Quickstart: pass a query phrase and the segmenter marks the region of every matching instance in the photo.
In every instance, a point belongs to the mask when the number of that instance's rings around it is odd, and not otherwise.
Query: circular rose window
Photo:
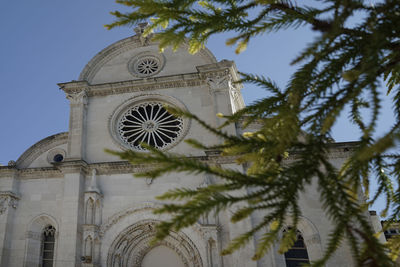
[[[147,58],[140,59],[137,63],[135,67],[137,72],[144,75],[151,75],[155,73],[160,68],[160,64],[158,60],[154,58],[150,57],[145,57]]]
[[[164,65],[165,59],[164,61],[164,56],[161,54],[154,53],[150,52],[144,52],[132,58],[128,63],[128,69],[132,75],[139,77],[149,77],[158,74],[162,69]]]
[[[135,150],[146,150],[139,144],[146,143],[158,149],[163,149],[175,143],[182,134],[183,130],[183,119],[173,115],[166,110],[161,102],[148,102],[144,103],[138,104],[127,109],[119,118],[117,124],[117,128],[120,139],[124,144]]]

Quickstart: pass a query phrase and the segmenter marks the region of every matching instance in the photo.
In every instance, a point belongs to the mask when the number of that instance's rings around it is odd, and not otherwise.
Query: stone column
[[[84,131],[85,124],[87,100],[87,89],[81,89],[81,91],[73,93],[68,93],[66,97],[70,100],[70,111],[69,126],[68,147],[67,158],[76,159],[84,159],[84,141],[85,129]]]
[[[80,258],[81,254],[82,227],[84,215],[83,199],[84,181],[85,175],[84,171],[87,164],[83,161],[69,161],[67,160],[58,166],[64,175],[64,188],[61,221],[58,240],[59,240],[57,257],[56,262],[56,267],[81,266],[81,262]]]
[[[9,266],[9,261],[11,246],[12,231],[14,222],[14,216],[17,206],[19,198],[17,194],[17,170],[15,167],[15,161],[10,161],[9,165],[0,169],[0,236],[0,266]]]

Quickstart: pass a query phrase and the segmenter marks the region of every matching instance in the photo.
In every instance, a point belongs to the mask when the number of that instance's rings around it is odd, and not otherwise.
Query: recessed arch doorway
[[[171,232],[169,236],[162,241],[152,246],[150,242],[155,236],[155,229],[157,221],[153,220],[146,220],[134,224],[125,229],[115,238],[110,247],[107,258],[107,267],[157,267],[161,266],[166,267],[203,267],[202,261],[198,250],[192,241],[183,233]]]

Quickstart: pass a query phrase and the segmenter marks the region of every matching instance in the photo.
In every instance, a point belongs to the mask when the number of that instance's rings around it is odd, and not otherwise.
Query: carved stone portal
[[[155,227],[157,222],[153,220],[146,220],[135,224],[122,231],[112,244],[109,251],[107,259],[107,267],[125,267],[129,266],[136,267],[141,267],[145,256],[153,249],[160,246],[166,247],[175,252],[177,256],[185,267],[202,267],[203,264],[198,250],[194,244],[185,234],[173,232],[166,238],[162,241],[154,245],[150,245],[150,241],[155,237]]]

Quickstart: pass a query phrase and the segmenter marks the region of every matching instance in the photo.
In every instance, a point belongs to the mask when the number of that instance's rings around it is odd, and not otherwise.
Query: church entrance
[[[107,266],[110,267],[203,267],[200,255],[194,244],[185,234],[172,232],[167,238],[155,245],[150,245],[150,241],[155,237],[155,226],[157,222],[152,220],[145,220],[128,227],[119,234],[110,247],[107,259]]]

